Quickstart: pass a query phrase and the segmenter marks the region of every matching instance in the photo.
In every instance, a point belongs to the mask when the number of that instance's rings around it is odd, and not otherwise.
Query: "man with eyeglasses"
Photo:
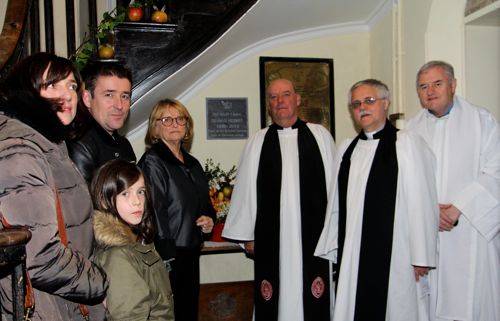
[[[292,82],[285,79],[276,79],[267,88],[269,113],[273,121],[272,125],[259,131],[248,141],[240,161],[235,187],[233,191],[230,210],[223,232],[224,237],[245,242],[245,250],[255,258],[255,321],[310,321],[330,321],[330,294],[331,274],[329,262],[313,256],[314,250],[323,226],[326,212],[330,204],[329,191],[335,147],[331,134],[323,126],[304,122],[298,118],[298,110],[301,100],[300,94],[296,92]]]
[[[419,69],[416,81],[417,92],[423,109],[408,123],[408,129],[421,135],[433,151],[437,160],[436,178],[438,189],[438,202],[440,211],[439,240],[439,258],[437,269],[430,273],[431,287],[431,306],[432,320],[464,320],[473,321],[500,320],[500,129],[497,121],[488,110],[475,106],[455,95],[456,83],[453,67],[448,63],[441,61],[430,61]]]
[[[127,138],[119,134],[118,130],[122,128],[128,115],[131,101],[131,87],[132,79],[130,70],[118,63],[91,63],[82,73],[85,86],[82,96],[83,104],[87,107],[88,113],[84,113],[88,120],[88,129],[81,137],[68,143],[69,155],[87,182],[90,183],[96,170],[107,161],[114,159],[122,159],[135,162],[136,157],[130,143]]]
[[[436,203],[436,189],[434,181],[434,165],[432,153],[421,138],[395,128],[387,119],[390,102],[390,95],[387,85],[375,79],[367,79],[354,83],[349,92],[349,103],[354,121],[362,130],[356,138],[346,140],[339,149],[334,166],[334,207],[328,214],[315,254],[338,263],[338,268],[333,321],[369,320],[404,321],[426,320],[428,314],[427,271],[436,265],[438,210]]]

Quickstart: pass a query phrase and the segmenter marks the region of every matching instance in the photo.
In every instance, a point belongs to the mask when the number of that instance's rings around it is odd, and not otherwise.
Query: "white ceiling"
[[[260,24],[256,25],[256,33],[262,36],[268,35],[285,33],[303,29],[309,29],[329,25],[334,25],[355,22],[367,22],[387,0],[260,0],[253,9],[254,15],[259,17]]]

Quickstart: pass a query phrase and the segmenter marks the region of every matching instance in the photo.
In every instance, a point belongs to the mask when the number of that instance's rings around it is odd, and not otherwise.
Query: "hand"
[[[247,241],[249,242],[245,242],[245,245],[244,243],[246,253],[251,254],[249,255],[254,255],[254,241]]]
[[[208,216],[202,215],[196,221],[196,225],[200,227],[201,227],[202,232],[206,234],[211,233],[214,225],[213,219],[212,218]]]
[[[459,217],[461,213],[456,207],[451,204],[439,204],[440,210],[440,216],[439,231],[451,231],[458,223]]]
[[[414,268],[415,278],[417,282],[419,281],[420,277],[427,275],[427,274],[430,269],[430,267],[413,266]]]

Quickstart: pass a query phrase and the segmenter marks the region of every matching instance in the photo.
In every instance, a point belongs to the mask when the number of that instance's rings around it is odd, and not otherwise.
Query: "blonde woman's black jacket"
[[[144,171],[146,181],[151,191],[157,227],[157,238],[155,242],[158,251],[165,261],[175,256],[175,247],[191,249],[200,247],[203,241],[203,236],[200,228],[194,222],[202,215],[211,216],[214,220],[215,214],[209,198],[208,182],[201,165],[197,160],[183,149],[184,164],[178,160],[163,142],[158,142],[150,147],[139,161],[139,165]]]

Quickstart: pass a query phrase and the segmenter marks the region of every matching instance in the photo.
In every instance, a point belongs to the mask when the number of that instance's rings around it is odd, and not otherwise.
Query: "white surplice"
[[[423,137],[436,155],[437,169],[438,202],[444,204],[451,203],[462,212],[458,225],[451,232],[439,232],[440,249],[438,267],[431,275],[432,301],[435,313],[435,320],[487,321],[500,320],[500,133],[498,123],[489,111],[472,105],[456,95],[450,114],[438,119],[424,108],[416,117],[409,121],[407,128],[416,132]]]
[[[300,197],[298,148],[297,139],[298,129],[286,128],[278,131],[282,162],[282,169],[280,219],[280,265],[279,269],[280,281],[278,311],[278,321],[303,321],[303,306],[302,257]],[[227,238],[235,240],[248,241],[254,240],[254,232],[257,212],[256,185],[261,149],[268,127],[256,133],[247,143],[239,163],[236,181],[232,196],[230,209],[222,235]],[[330,186],[332,177],[333,159],[335,151],[335,145],[331,135],[323,126],[307,123],[319,147],[325,171],[326,187]]]
[[[398,163],[398,173],[396,203],[394,216],[393,239],[386,313],[386,320],[393,321],[428,320],[428,296],[427,277],[423,277],[419,283],[415,281],[413,265],[435,267],[437,253],[438,211],[435,183],[434,159],[430,150],[421,138],[399,130],[397,134],[396,148]],[[334,308],[334,321],[350,321],[354,318],[364,205],[366,185],[379,139],[374,140],[359,140],[351,156],[351,161],[346,203],[346,226],[343,253]],[[338,238],[338,182],[335,178],[331,190],[335,198],[333,209],[326,212],[332,214],[327,217],[324,228],[316,249],[315,255],[337,262]],[[348,139],[342,145],[335,159],[334,175],[337,179],[342,157],[352,140]]]

